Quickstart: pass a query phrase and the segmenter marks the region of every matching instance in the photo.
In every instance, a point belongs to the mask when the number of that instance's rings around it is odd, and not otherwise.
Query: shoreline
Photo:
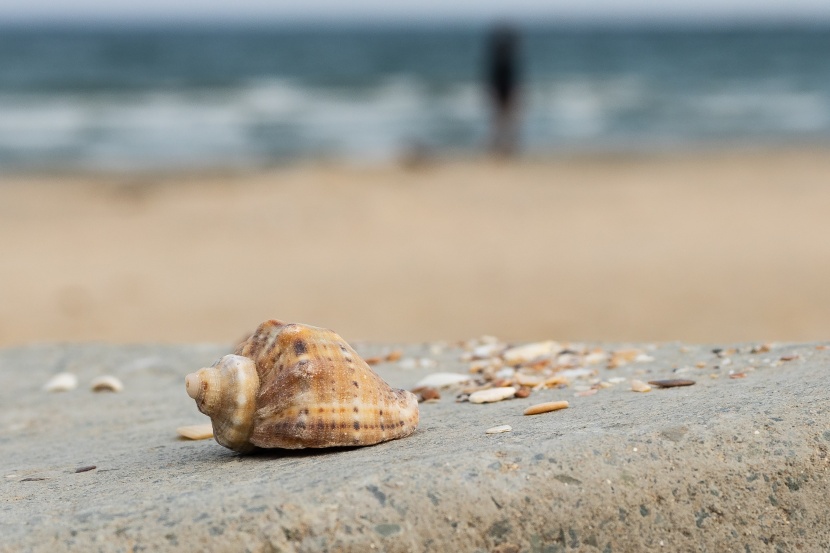
[[[359,167],[317,162],[235,174],[73,175],[0,175],[0,249],[9,253],[0,259],[0,347],[47,341],[160,342],[231,342],[264,319],[278,317],[332,328],[349,340],[419,341],[495,334],[506,340],[673,341],[716,342],[758,340],[809,341],[830,336],[830,295],[825,286],[830,277],[830,222],[822,207],[830,201],[830,147],[749,149],[636,156],[582,156],[521,159],[515,162],[459,158],[406,167],[395,165]]]
[[[516,157],[503,159],[488,153],[486,144],[481,144],[480,148],[455,150],[426,148],[422,151],[403,148],[396,155],[378,159],[331,156],[311,156],[257,163],[204,165],[200,166],[164,166],[109,168],[58,166],[53,167],[5,168],[0,164],[0,187],[5,181],[28,180],[79,179],[108,183],[134,179],[163,180],[207,180],[248,178],[305,169],[330,169],[348,171],[418,170],[466,164],[529,165],[555,165],[577,163],[600,163],[612,161],[666,161],[679,158],[695,158],[705,160],[738,156],[797,155],[830,153],[830,137],[796,141],[784,138],[767,141],[723,140],[690,141],[672,145],[614,146],[556,148],[544,151],[521,152]]]

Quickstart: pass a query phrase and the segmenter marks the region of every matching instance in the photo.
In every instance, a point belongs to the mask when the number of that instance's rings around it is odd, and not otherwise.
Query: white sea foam
[[[468,79],[437,85],[400,73],[360,87],[310,86],[293,79],[256,78],[223,88],[161,88],[88,94],[82,93],[0,94],[0,164],[56,164],[115,168],[223,165],[263,163],[284,159],[324,156],[361,160],[391,159],[412,145],[460,150],[479,147],[485,138],[490,114],[479,82]],[[707,136],[751,136],[756,133],[830,133],[830,97],[826,91],[801,90],[780,82],[763,87],[751,82],[687,91],[662,88],[632,75],[587,76],[575,75],[528,84],[522,99],[524,136],[528,148],[543,150],[563,145],[650,139],[666,144]]]

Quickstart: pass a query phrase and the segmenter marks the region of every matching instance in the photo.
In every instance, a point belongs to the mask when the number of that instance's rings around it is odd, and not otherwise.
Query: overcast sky
[[[60,22],[109,21],[131,22],[146,21],[228,21],[283,22],[300,20],[313,21],[372,21],[398,20],[479,21],[505,17],[518,20],[583,21],[713,21],[830,21],[830,0],[408,0],[73,0],[1,0],[0,5],[0,21],[56,21]]]

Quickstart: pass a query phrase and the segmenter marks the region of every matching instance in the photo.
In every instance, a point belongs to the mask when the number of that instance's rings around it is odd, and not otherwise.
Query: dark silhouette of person
[[[518,34],[511,26],[503,24],[493,28],[488,39],[488,46],[486,84],[493,110],[493,119],[490,143],[491,151],[504,156],[511,156],[516,152],[518,139],[519,83],[518,52]]]

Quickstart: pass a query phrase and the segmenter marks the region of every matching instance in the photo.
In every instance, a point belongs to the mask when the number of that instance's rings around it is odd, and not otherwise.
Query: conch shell
[[[269,320],[260,325],[254,334],[238,346],[233,355],[226,355],[210,368],[204,368],[187,376],[185,382],[188,395],[195,400],[200,411],[211,418],[215,438],[218,443],[235,451],[248,452],[256,447],[293,449],[369,445],[410,435],[415,431],[419,418],[417,399],[411,392],[392,388],[369,368],[367,363],[337,334],[329,330],[298,324]]]

